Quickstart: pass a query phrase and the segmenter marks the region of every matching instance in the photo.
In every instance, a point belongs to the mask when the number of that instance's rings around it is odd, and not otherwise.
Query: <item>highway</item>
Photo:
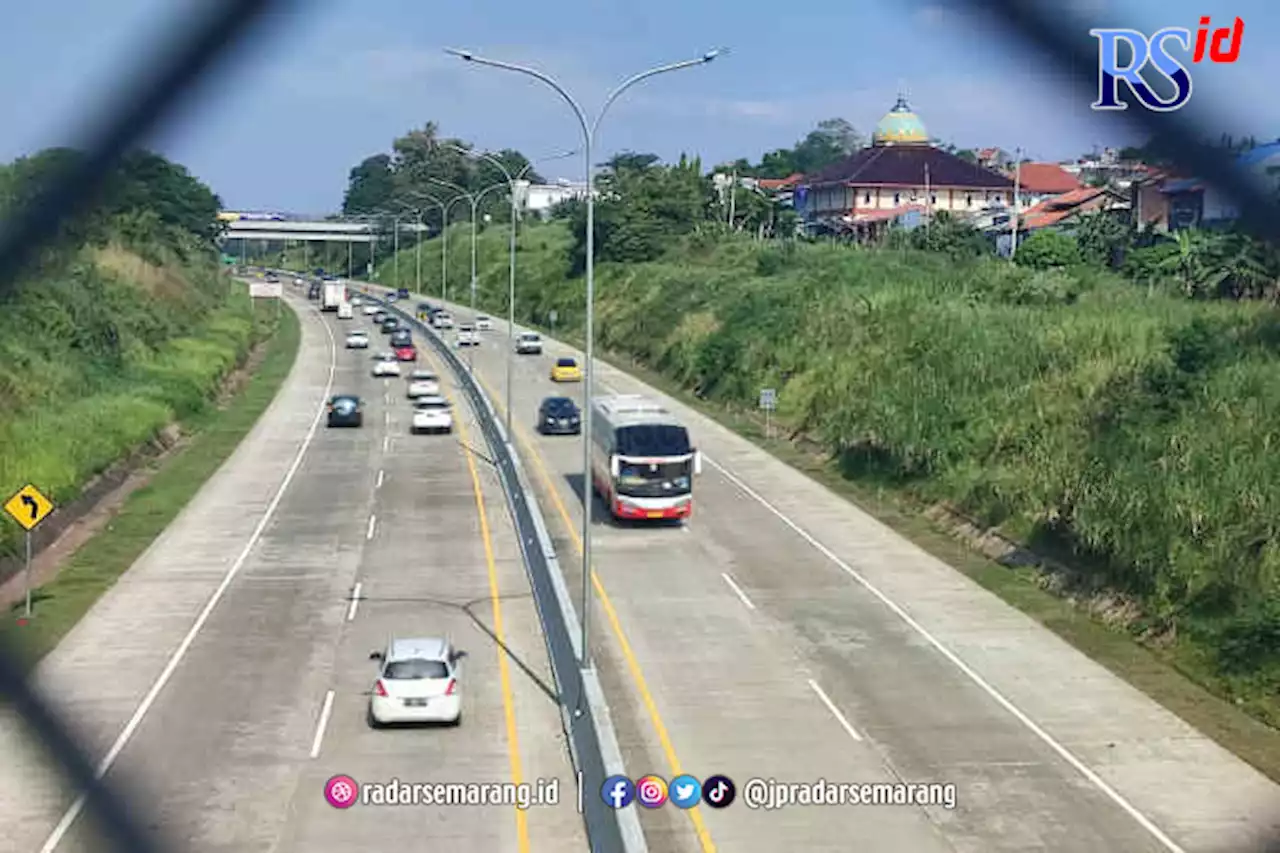
[[[958,791],[955,808],[907,806],[816,807],[769,811],[741,807],[642,810],[641,818],[653,853],[801,850],[938,853],[1261,851],[1280,826],[1280,788],[1038,625],[820,486],[717,424],[606,364],[598,363],[599,392],[644,393],[662,400],[687,424],[706,461],[695,488],[693,519],[681,527],[616,524],[597,502],[594,547],[596,575],[592,647],[630,774],[727,774],[742,786],[752,776],[790,782],[952,782]],[[545,355],[517,357],[512,388],[517,444],[535,481],[572,589],[580,589],[581,438],[538,436],[533,429],[538,403],[545,396],[581,397],[581,385],[549,382],[551,360],[579,352],[549,340]],[[474,356],[476,371],[499,408],[504,397],[507,326],[497,317]],[[449,306],[462,322],[473,318],[461,306]]]
[[[537,616],[497,475],[465,446],[486,450],[464,398],[446,381],[458,424],[452,436],[411,436],[404,380],[371,378],[371,357],[386,340],[375,330],[368,351],[343,348],[345,330],[370,325],[364,316],[342,322],[290,292],[304,325],[299,360],[276,401],[244,443],[167,531],[40,666],[35,683],[77,715],[97,758],[111,761],[110,778],[133,785],[144,823],[183,852],[357,853],[373,849],[514,851],[587,849],[575,789]],[[368,657],[391,637],[446,636],[469,654],[462,662],[463,721],[457,728],[371,729],[366,721],[367,694],[378,671]],[[103,851],[99,830],[86,814],[60,825],[73,801],[11,717],[0,718],[0,851]],[[338,773],[373,782],[559,782],[559,803],[521,811],[511,806],[331,806],[322,795],[325,781]],[[323,404],[332,393],[356,393],[366,401],[363,429],[327,429],[321,417]]]

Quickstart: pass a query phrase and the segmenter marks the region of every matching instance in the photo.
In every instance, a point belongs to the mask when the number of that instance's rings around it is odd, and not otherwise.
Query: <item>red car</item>
[[[415,362],[417,358],[416,349],[412,346],[404,346],[396,349],[395,352],[397,359],[402,362]]]

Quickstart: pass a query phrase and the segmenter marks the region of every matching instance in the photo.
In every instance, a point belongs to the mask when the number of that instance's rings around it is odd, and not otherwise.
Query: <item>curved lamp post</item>
[[[453,183],[434,178],[426,178],[433,183],[457,191],[461,198],[466,198],[471,208],[471,265],[470,288],[470,307],[474,321],[477,293],[477,242],[478,234],[477,225],[479,205],[484,196],[494,191],[509,186],[506,182],[495,184],[473,193]],[[468,369],[474,371],[474,345],[468,348]]]
[[[583,149],[586,178],[586,225],[585,230],[586,292],[584,353],[585,357],[583,429],[583,457],[582,598],[580,663],[585,668],[590,666],[589,638],[590,594],[593,576],[591,557],[591,534],[593,499],[589,485],[591,478],[592,410],[594,391],[594,210],[593,147],[600,123],[610,106],[629,88],[654,76],[707,64],[726,54],[726,50],[712,50],[697,58],[659,66],[629,77],[609,93],[594,120],[590,120],[573,96],[557,81],[549,75],[537,69],[479,56],[469,51],[446,48],[447,53],[468,62],[506,70],[537,79],[552,89],[569,105],[580,125],[584,145]]]
[[[512,421],[511,406],[514,352],[515,295],[518,223],[519,211],[516,185],[536,164],[530,160],[514,177],[500,160],[487,152],[478,152],[448,143],[444,146],[465,156],[484,160],[499,170],[507,180],[510,190],[509,282],[508,295],[508,337],[505,370],[505,423],[507,435],[511,437]],[[573,151],[542,158],[539,162],[573,156],[578,152]]]

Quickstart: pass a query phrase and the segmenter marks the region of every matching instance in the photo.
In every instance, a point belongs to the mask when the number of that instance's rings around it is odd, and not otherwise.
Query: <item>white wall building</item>
[[[525,210],[544,218],[549,216],[552,208],[561,203],[573,198],[583,199],[586,195],[586,184],[562,180],[549,184],[532,184],[523,181],[519,183],[517,193],[518,204]]]

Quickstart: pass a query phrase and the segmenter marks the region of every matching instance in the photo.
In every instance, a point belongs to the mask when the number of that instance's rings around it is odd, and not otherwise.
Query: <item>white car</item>
[[[461,697],[459,688],[460,662],[466,653],[455,649],[448,640],[440,638],[420,638],[416,639],[392,639],[384,651],[371,653],[370,658],[379,662],[379,675],[370,693],[367,722],[374,728],[390,723],[444,723],[456,725],[461,722]]]
[[[519,334],[516,342],[515,349],[515,353],[523,355],[527,354],[536,355],[541,355],[543,351],[543,347],[542,340],[537,333],[528,332]]]
[[[396,357],[393,353],[385,353],[378,355],[373,368],[373,377],[398,377],[402,374],[400,364]]]
[[[297,286],[301,286],[304,284],[304,280],[301,278],[295,278],[294,281],[294,285]]]
[[[346,348],[351,349],[367,349],[369,345],[369,336],[367,332],[363,330],[356,330],[348,334],[345,341]]]
[[[350,297],[349,301],[352,306],[360,306],[363,301],[361,297],[357,295],[354,295]]]
[[[476,329],[480,331],[492,331],[493,327],[492,321],[490,317],[486,315],[477,315],[475,323]]]
[[[377,314],[380,309],[378,305],[373,303],[363,305],[362,313],[367,316],[371,316]]]
[[[453,422],[452,407],[448,400],[441,396],[430,396],[420,397],[415,400],[410,430],[412,434],[429,433],[452,433]]]
[[[454,328],[454,322],[452,316],[445,312],[440,312],[436,314],[433,322],[434,326],[439,329],[450,329]]]
[[[406,396],[410,399],[423,397],[440,396],[439,378],[432,372],[423,370],[414,370],[410,376]]]
[[[478,334],[472,325],[463,325],[458,328],[456,345],[459,347],[476,346],[480,345],[480,339]]]

